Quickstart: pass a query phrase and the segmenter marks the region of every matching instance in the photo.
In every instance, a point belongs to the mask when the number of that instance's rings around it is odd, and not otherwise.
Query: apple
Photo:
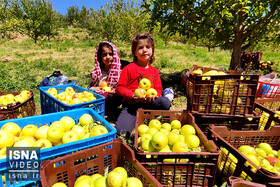
[[[159,152],[172,152],[169,146],[167,144],[167,146],[158,151]]]
[[[139,125],[137,129],[138,129],[138,135],[141,136],[142,136],[148,132],[149,128],[149,126],[145,124],[140,124],[142,125]]]
[[[254,153],[255,151],[253,147],[248,145],[242,145],[238,148],[238,152],[239,151],[244,154],[249,153]]]
[[[157,91],[153,88],[149,88],[146,93],[146,96],[149,97],[156,97],[157,95]]]
[[[96,98],[93,93],[89,92],[86,92],[88,93],[84,96],[90,101],[96,100]]]
[[[197,148],[200,144],[200,138],[199,140],[198,136],[192,134],[190,135],[185,136],[185,143],[187,144],[188,148]]]
[[[174,129],[180,129],[181,127],[181,122],[178,120],[172,120],[170,124],[171,124],[171,128]]]
[[[0,130],[0,149],[7,147],[11,147],[14,143],[14,135],[11,133],[6,131]]]
[[[135,177],[128,177],[126,181],[125,182],[124,186],[129,187],[143,187],[143,185],[140,179],[139,179]]]
[[[4,124],[1,128],[1,130],[3,130],[9,132],[15,136],[19,136],[19,135],[21,131],[21,127],[15,123],[13,122],[8,122]]]
[[[155,149],[159,150],[167,146],[168,144],[168,138],[166,134],[162,132],[156,132],[152,137],[151,141],[153,146],[154,146]]]
[[[14,141],[16,142],[22,140],[26,140],[30,142],[31,144],[35,144],[36,143],[36,139],[32,136],[19,136],[17,140]]]
[[[90,177],[93,179],[93,183],[97,178],[103,177],[101,174],[97,173],[94,174]]]
[[[112,171],[108,173],[107,178],[107,183],[108,187],[122,187],[123,183],[124,183],[126,178],[125,177],[121,172],[118,172]]]
[[[62,117],[59,121],[61,123],[62,123],[65,129],[65,132],[70,131],[75,124],[75,123],[74,119],[68,116],[66,116]]]
[[[74,93],[72,96],[72,100],[76,98],[80,99],[81,97],[81,93]]]
[[[181,142],[185,142],[185,136],[180,134],[179,137],[180,135],[180,140]]]
[[[143,134],[140,138],[139,136],[140,140],[139,144],[141,145],[144,140],[147,139],[151,140],[152,137],[153,136],[147,133],[145,134]]]
[[[134,92],[134,96],[140,98],[142,98],[146,96],[146,90],[142,88],[137,88]]]
[[[90,101],[86,98],[81,98],[80,101],[82,103],[88,102]]]
[[[50,126],[50,127],[47,132],[47,139],[49,139],[52,143],[56,143],[61,141],[63,136],[64,131],[59,127],[57,126]]]
[[[272,153],[273,148],[272,150],[272,148],[268,143],[264,142],[259,144],[258,143],[258,147],[263,149],[266,153],[267,155],[271,153]]]
[[[115,168],[114,167],[113,172],[117,172],[121,173],[124,177],[125,181],[126,180],[128,176],[127,173],[126,169],[122,167],[119,166]]]
[[[35,143],[31,143],[33,142],[26,140],[28,139],[22,139],[24,140],[20,140],[14,143],[13,147],[35,147],[36,146]]]
[[[62,143],[63,145],[62,140],[58,142],[52,142],[52,145],[55,146],[62,145]]]
[[[83,175],[79,177],[78,178],[75,182],[74,186],[76,186],[76,185],[79,181],[88,180],[91,184],[92,185],[93,185],[93,181],[94,182],[91,176],[87,175]]]
[[[67,131],[69,132],[66,132],[63,134],[62,141],[63,144],[76,141],[80,139],[78,134],[76,132],[72,131]]]
[[[108,82],[107,84],[106,80],[103,80],[99,82],[99,87],[103,88],[104,87],[108,86]]]
[[[30,97],[31,93],[31,92],[27,90],[24,90],[19,93],[27,97],[28,99]]]
[[[16,97],[12,94],[8,94],[6,95],[6,99],[9,103],[10,102],[14,101],[14,97]]]
[[[172,146],[173,145],[177,142],[180,142],[181,140],[181,139],[180,135],[174,132],[171,132],[167,135],[168,139],[168,144]]]
[[[15,103],[16,102],[22,103],[28,98],[26,98],[22,95],[16,95],[14,98]]]
[[[144,78],[142,79],[141,79],[139,83],[139,87],[144,89],[147,90],[151,87],[151,82],[148,78]]]
[[[156,128],[152,127],[153,128],[149,128],[149,131],[148,129],[147,134],[150,134],[152,137],[156,132],[160,131]]]
[[[187,125],[183,125],[180,130],[180,134],[184,135],[185,136],[189,135],[190,134],[196,134],[196,130],[195,129],[192,125],[186,124]]]
[[[76,125],[72,127],[71,131],[77,132],[75,133],[78,135],[79,139],[81,139],[85,136],[86,132],[85,134],[85,130],[82,126],[78,125]]]
[[[21,135],[24,136],[30,136],[34,137],[36,132],[38,128],[36,125],[30,124],[28,125],[27,125],[24,127],[23,128],[21,132]]]
[[[95,126],[94,126],[90,132],[90,137],[92,137],[108,133],[108,130],[106,129],[107,128],[101,125],[97,125]]]
[[[6,150],[6,146],[4,149],[3,147],[0,151],[0,159],[6,158],[6,153],[7,155]]]
[[[177,142],[173,145],[172,150],[174,152],[187,152],[189,147],[188,146],[186,143],[182,142]]]
[[[64,92],[60,92],[62,93],[57,94],[57,99],[61,101],[67,100],[66,99],[66,94]]]
[[[38,139],[47,138],[47,132],[49,128],[49,126],[45,125],[40,127],[39,127],[35,133],[35,136],[34,136],[38,141]]]
[[[83,179],[83,180],[76,181],[74,185],[74,187],[93,187],[94,186],[92,181],[87,179]]]
[[[170,132],[172,128],[171,127],[170,123],[163,123],[161,126],[161,128],[165,129],[169,132]]]
[[[49,88],[46,92],[53,96],[57,96],[57,92],[56,88],[50,87],[52,88]]]
[[[262,157],[266,157],[267,156],[265,151],[261,148],[257,147],[256,149],[255,147],[255,152],[258,156]]]
[[[54,184],[50,187],[66,187],[68,186],[64,183],[62,182],[58,182]]]
[[[152,144],[150,139],[146,139],[142,142],[141,147],[141,148],[143,151],[150,152],[155,152],[155,149],[153,145]]]
[[[81,102],[79,98],[75,98],[71,100],[69,104],[72,105],[78,104],[81,103]]]
[[[94,185],[92,186],[97,187],[106,187],[107,185],[107,177],[103,176],[98,178],[94,181]]]
[[[85,126],[89,124],[92,124],[94,122],[93,117],[89,114],[83,114],[79,119],[79,123],[81,126]]]
[[[111,87],[106,86],[102,88],[102,91],[108,92],[112,91]]]
[[[69,93],[74,93],[75,92],[73,88],[74,87],[67,86],[69,87],[66,87],[65,91]]]
[[[90,137],[90,132],[88,132],[80,139],[85,139]]]
[[[160,121],[156,119],[152,119],[149,123],[149,127],[151,128],[155,128],[159,130],[161,127],[161,122]]]
[[[58,127],[64,132],[66,132],[66,130],[64,125],[65,124],[59,121],[53,121],[50,126],[50,127],[54,127],[54,126]]]
[[[42,138],[40,139],[35,142],[35,146],[38,147],[40,147],[42,149],[52,147],[52,143],[47,139],[46,138]]]

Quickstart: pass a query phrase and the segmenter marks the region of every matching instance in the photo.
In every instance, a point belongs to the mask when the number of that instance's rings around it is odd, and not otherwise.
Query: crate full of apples
[[[231,70],[229,71],[219,69],[202,67],[195,65],[184,75],[186,80],[184,84],[188,101],[187,104],[187,108],[194,113],[200,114],[213,115],[236,116],[236,115],[243,116],[252,116],[254,111],[254,107],[257,90],[259,75],[258,73],[252,74],[242,74],[236,71]]]
[[[80,108],[91,108],[93,109],[102,116],[104,117],[105,111],[105,97],[101,95],[81,87],[74,84],[69,84],[65,85],[61,85],[46,87],[39,87],[40,91],[41,107],[42,114],[44,114],[63,111],[75,109]]]
[[[28,116],[32,116],[36,114],[35,104],[34,99],[33,91],[31,90],[21,90],[23,91],[15,92],[0,92],[0,120],[12,119],[25,117]]]
[[[88,186],[118,186],[141,187],[145,186],[158,187],[162,186],[139,162],[135,157],[133,150],[119,138],[115,139],[115,140],[68,155],[63,156],[52,160],[45,161],[42,163],[40,171],[42,184],[43,187],[56,186],[64,187],[71,186],[83,187]]]
[[[269,186],[279,186],[280,180],[280,126],[274,126],[267,130],[252,130],[248,131],[230,130],[224,126],[210,126],[208,133],[208,138],[213,140],[220,149],[220,154],[218,160],[217,179],[217,184],[221,184],[227,180],[231,175],[249,181],[255,182]]]
[[[8,176],[3,174],[7,169],[6,158],[6,147],[40,147],[40,161],[47,160],[62,156],[97,145],[111,141],[116,138],[116,131],[114,127],[101,116],[91,108],[86,108],[84,109],[78,109],[34,116],[17,119],[6,120],[0,121],[0,171],[2,178],[2,184],[0,178],[0,186],[4,185]],[[24,181],[11,180],[8,182],[17,186],[24,186]],[[38,183],[38,181],[30,181],[30,184]]]
[[[150,173],[164,185],[173,185],[177,186],[182,185],[209,186],[213,186],[214,182],[217,165],[217,160],[219,153],[218,149],[213,141],[209,141],[194,121],[194,117],[187,111],[148,110],[138,109],[137,113],[135,129],[135,150],[137,159],[139,160]]]

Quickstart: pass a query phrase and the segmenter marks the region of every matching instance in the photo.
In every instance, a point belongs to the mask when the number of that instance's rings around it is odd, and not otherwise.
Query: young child
[[[105,115],[113,115],[117,107],[121,104],[121,100],[122,98],[117,94],[116,93],[115,89],[119,79],[121,72],[122,65],[118,54],[117,49],[114,44],[111,43],[106,41],[103,41],[98,44],[95,55],[95,68],[91,73],[92,78],[88,89],[90,90],[106,96],[105,107]],[[111,91],[102,91],[102,87],[98,86],[101,81],[105,81],[107,82],[107,86],[111,88]]]
[[[116,92],[123,97],[122,110],[118,118],[115,126],[118,134],[122,134],[127,132],[131,133],[135,127],[136,117],[136,113],[139,108],[159,110],[169,110],[171,104],[170,100],[166,97],[161,97],[162,89],[162,85],[158,70],[154,67],[150,65],[154,62],[154,46],[155,44],[151,34],[147,33],[140,33],[135,36],[132,40],[132,45],[131,49],[134,57],[133,63],[131,63],[125,67],[122,71],[119,81],[116,88]],[[148,78],[151,82],[152,86],[157,92],[157,97],[136,97],[134,93],[137,88],[139,88],[139,81],[144,78]]]

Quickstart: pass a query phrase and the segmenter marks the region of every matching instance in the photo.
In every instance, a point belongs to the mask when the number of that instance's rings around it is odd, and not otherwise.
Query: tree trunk
[[[242,42],[235,41],[234,44],[233,50],[231,58],[230,69],[235,70],[236,70],[240,71],[241,69],[241,52]],[[235,39],[238,40],[238,38]]]

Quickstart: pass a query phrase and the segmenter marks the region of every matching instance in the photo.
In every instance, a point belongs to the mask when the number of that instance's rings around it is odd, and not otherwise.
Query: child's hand
[[[102,88],[101,87],[97,87],[96,86],[95,91],[102,91]]]
[[[157,97],[146,97],[146,102],[152,102],[156,100],[156,98],[159,98]]]

